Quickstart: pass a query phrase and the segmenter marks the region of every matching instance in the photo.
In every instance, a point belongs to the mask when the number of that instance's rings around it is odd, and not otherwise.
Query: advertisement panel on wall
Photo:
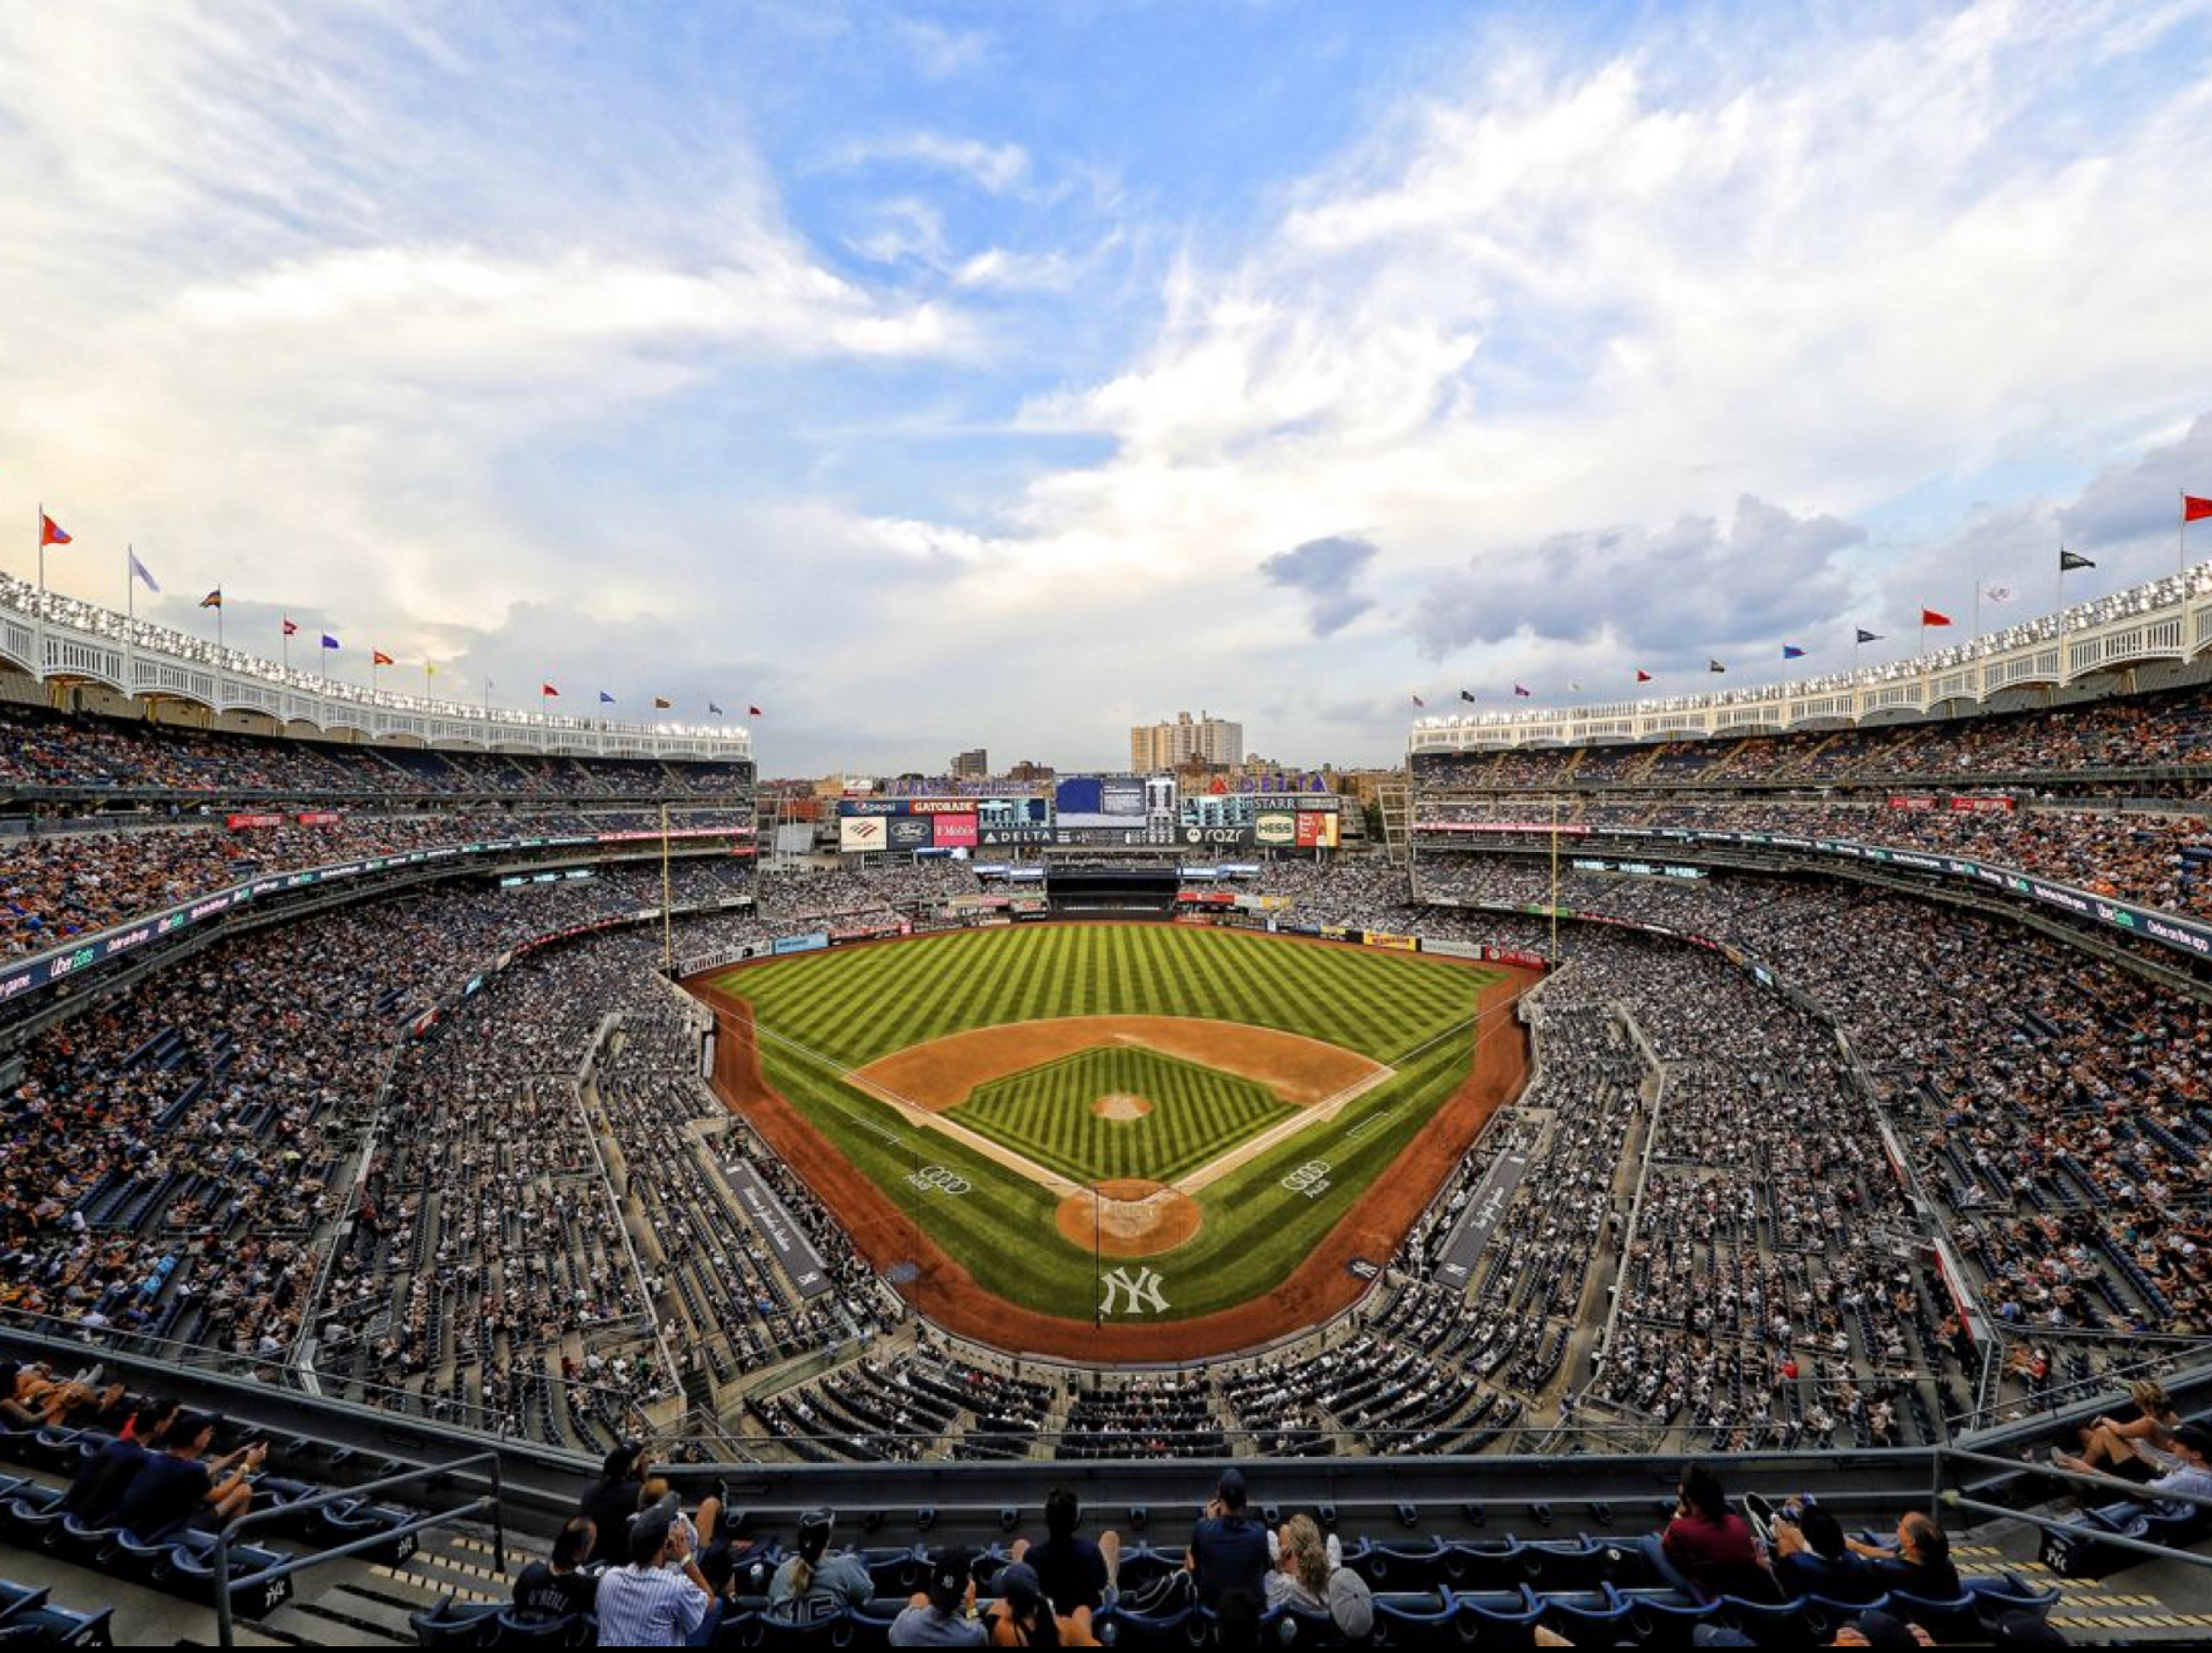
[[[884,823],[886,830],[885,846],[893,852],[911,851],[930,848],[933,841],[933,818],[927,816],[892,817]]]
[[[1297,843],[1301,815],[1292,811],[1261,811],[1255,817],[1255,842],[1263,847],[1294,847]]]
[[[938,848],[975,847],[978,842],[978,823],[975,813],[939,815],[934,821],[934,842]]]
[[[1327,848],[1337,847],[1339,842],[1339,819],[1334,812],[1302,811],[1294,817],[1297,847],[1303,848]]]
[[[886,822],[883,817],[869,816],[842,816],[839,822],[840,830],[839,847],[842,853],[866,853],[884,849],[887,842]]]
[[[1102,782],[1097,776],[1064,776],[1058,779],[1055,787],[1055,808],[1058,817],[1102,814]]]

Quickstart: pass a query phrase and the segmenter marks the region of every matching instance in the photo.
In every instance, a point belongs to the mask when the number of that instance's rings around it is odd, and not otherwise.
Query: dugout
[[[1178,870],[1173,866],[1112,867],[1101,866],[1053,866],[1048,874],[1046,890],[1054,918],[1089,918],[1172,917],[1178,885]]]

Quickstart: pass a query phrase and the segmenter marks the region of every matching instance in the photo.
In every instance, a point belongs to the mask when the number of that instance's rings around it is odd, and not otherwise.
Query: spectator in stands
[[[2173,1431],[2165,1455],[2176,1464],[2169,1472],[2149,1482],[2147,1490],[2160,1495],[2179,1493],[2197,1498],[2212,1498],[2212,1429],[2198,1423],[2183,1424]],[[2161,1506],[2165,1512],[2178,1516],[2206,1514],[2202,1507],[2168,1502]]]
[[[162,1449],[162,1437],[178,1410],[174,1401],[156,1400],[145,1401],[130,1420],[126,1431],[105,1445],[80,1468],[62,1500],[62,1506],[82,1517],[89,1526],[104,1526],[144,1464]]]
[[[2102,1474],[2133,1480],[2148,1480],[2155,1472],[2154,1465],[2138,1453],[2137,1443],[2146,1443],[2154,1448],[2166,1446],[2180,1420],[2177,1407],[2162,1386],[2154,1382],[2139,1381],[2130,1385],[2130,1397],[2139,1415],[2125,1425],[2101,1415],[2080,1431],[2084,1450],[2077,1456],[2053,1449],[2052,1463],[2079,1474]]]
[[[1932,1516],[1913,1510],[1900,1517],[1893,1544],[1870,1544],[1856,1540],[1846,1540],[1850,1553],[1870,1562],[1869,1575],[1882,1589],[1899,1590],[1923,1598],[1948,1601],[1959,1598],[1962,1589],[1955,1566],[1949,1559],[1948,1537]]]
[[[1200,1605],[1214,1608],[1224,1590],[1243,1589],[1260,1597],[1271,1566],[1266,1528],[1245,1516],[1247,1488],[1242,1472],[1232,1467],[1222,1472],[1216,1492],[1194,1529],[1186,1559]]]
[[[1328,1614],[1340,1634],[1352,1641],[1364,1640],[1372,1628],[1372,1594],[1360,1577],[1345,1567],[1311,1517],[1302,1514],[1293,1516],[1279,1528],[1275,1548],[1278,1566],[1265,1579],[1265,1605],[1270,1611],[1282,1607],[1305,1614]]]
[[[991,1615],[991,1644],[1009,1647],[1098,1646],[1090,1630],[1088,1612],[1066,1616],[1056,1613],[1054,1603],[1046,1596],[1035,1570],[1024,1562],[1014,1561],[1000,1570],[993,1583],[1001,1599]]]
[[[1784,1516],[1775,1521],[1772,1571],[1783,1596],[1794,1600],[1813,1593],[1833,1601],[1850,1602],[1874,1600],[1882,1593],[1882,1587],[1873,1580],[1865,1561],[1851,1553],[1844,1533],[1833,1514],[1815,1504],[1804,1505],[1794,1520]]]
[[[807,1512],[800,1520],[795,1553],[781,1565],[770,1582],[769,1601],[770,1613],[805,1624],[866,1602],[874,1594],[873,1581],[864,1563],[848,1553],[824,1558],[835,1526],[834,1512],[822,1507]]]
[[[1045,1513],[1048,1537],[1041,1545],[1016,1544],[1013,1559],[1025,1562],[1036,1571],[1046,1595],[1061,1613],[1099,1610],[1115,1584],[1118,1569],[1120,1541],[1116,1533],[1109,1530],[1096,1543],[1078,1534],[1081,1512],[1077,1494],[1065,1486],[1054,1488],[1046,1500]]]
[[[625,1440],[606,1455],[599,1477],[588,1487],[578,1504],[576,1514],[589,1520],[596,1534],[588,1558],[589,1564],[614,1565],[627,1554],[629,1521],[637,1510],[647,1461],[647,1447],[640,1441]]]
[[[668,1646],[707,1645],[720,1618],[720,1604],[692,1555],[688,1528],[656,1510],[627,1527],[628,1565],[605,1572],[599,1580],[596,1601],[599,1642],[604,1645]]]
[[[983,1622],[973,1616],[975,1595],[972,1553],[963,1547],[950,1547],[938,1554],[927,1591],[917,1593],[892,1624],[888,1638],[892,1647],[975,1647],[985,1644],[987,1633]]]
[[[1760,1571],[1751,1528],[1741,1516],[1729,1510],[1722,1483],[1709,1468],[1693,1462],[1685,1468],[1680,1481],[1675,1513],[1658,1541],[1665,1562],[1704,1598],[1741,1590],[1750,1575]]]
[[[266,1455],[266,1443],[254,1441],[208,1462],[200,1460],[214,1440],[216,1419],[198,1414],[184,1414],[171,1425],[166,1450],[142,1463],[112,1511],[112,1522],[146,1541],[156,1541],[185,1529],[196,1517],[218,1527],[247,1512],[253,1494],[248,1474],[259,1468]],[[215,1476],[227,1473],[219,1483]]]
[[[549,1562],[542,1559],[531,1562],[515,1581],[513,1592],[516,1612],[526,1618],[553,1620],[594,1612],[599,1581],[597,1576],[580,1570],[594,1547],[596,1534],[592,1521],[580,1516],[571,1520],[556,1536]]]

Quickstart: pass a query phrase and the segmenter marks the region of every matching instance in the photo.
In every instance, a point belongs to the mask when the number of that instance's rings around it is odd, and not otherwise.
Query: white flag
[[[1984,587],[1983,594],[1986,601],[2000,604],[2010,603],[2017,599],[2018,593],[2015,589],[2008,586],[1994,585]]]

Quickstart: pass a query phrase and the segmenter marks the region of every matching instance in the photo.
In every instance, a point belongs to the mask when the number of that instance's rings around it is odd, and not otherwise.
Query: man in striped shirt
[[[629,1533],[629,1565],[607,1571],[600,1580],[596,1607],[600,1644],[673,1647],[704,1644],[711,1639],[720,1618],[720,1604],[691,1554],[688,1527],[657,1508],[638,1516]]]

